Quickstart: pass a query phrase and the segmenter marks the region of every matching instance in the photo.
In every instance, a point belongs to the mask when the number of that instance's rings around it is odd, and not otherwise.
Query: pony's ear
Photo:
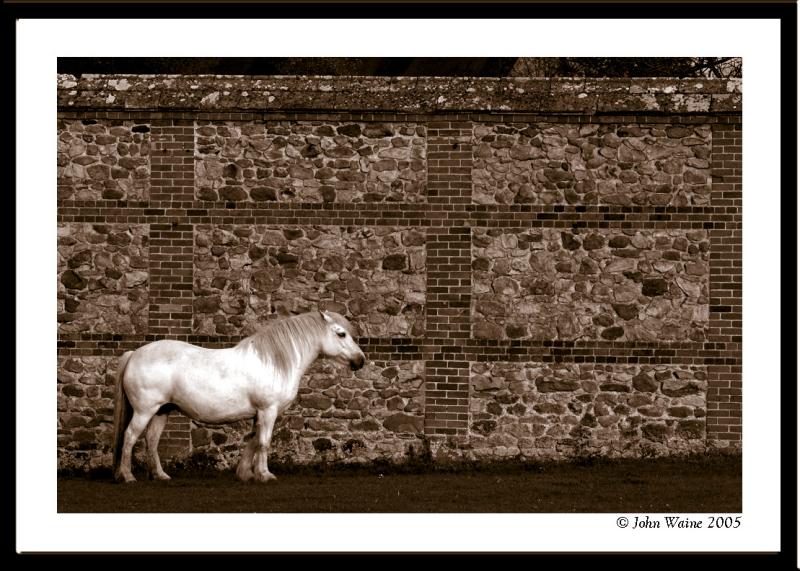
[[[328,315],[327,311],[323,310],[319,310],[319,312],[324,321],[330,323],[332,322],[332,318]]]

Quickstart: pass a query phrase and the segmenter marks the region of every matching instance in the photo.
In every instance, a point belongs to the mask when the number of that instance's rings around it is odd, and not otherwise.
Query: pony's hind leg
[[[254,456],[257,448],[258,440],[254,434],[247,443],[242,451],[236,471],[237,478],[243,481],[249,481],[254,477],[253,468]]]
[[[160,437],[168,419],[171,408],[163,407],[151,420],[147,428],[145,439],[146,439],[148,464],[151,476],[155,479],[160,480],[169,480],[170,478],[164,471],[161,465],[158,450],[158,445]]]
[[[131,420],[125,431],[120,464],[119,469],[116,475],[117,479],[127,483],[136,481],[131,471],[131,460],[133,447],[139,437],[145,429],[157,410],[157,409],[144,412],[139,411],[135,411]]]

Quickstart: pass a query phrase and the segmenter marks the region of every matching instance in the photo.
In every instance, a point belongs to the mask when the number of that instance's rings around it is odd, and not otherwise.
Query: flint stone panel
[[[599,365],[595,364],[480,362],[470,365],[471,398],[470,404],[469,435],[471,446],[477,456],[569,457],[597,453],[610,456],[635,456],[643,453],[666,454],[702,451],[704,445],[707,385],[706,367],[674,365]],[[692,386],[692,390],[681,393],[675,391],[673,386]]]
[[[548,228],[526,230],[473,228],[472,240],[473,280],[472,331],[476,338],[501,339],[643,341],[705,341],[709,315],[709,238],[706,231],[661,230],[564,230]]]
[[[113,445],[113,427],[115,382],[117,366],[117,358],[90,356],[58,357],[57,390],[57,451],[59,468],[72,468],[85,469],[110,464]]]
[[[711,186],[710,156],[712,131],[709,125],[659,125],[515,123],[511,124],[476,124],[473,133],[473,202],[479,204],[569,204],[574,205],[667,206],[709,205]]]
[[[321,122],[212,123],[197,122],[195,128],[195,177],[197,198],[201,200],[307,202],[398,202],[417,203],[425,201],[427,172],[426,165],[426,136],[424,126],[411,123],[328,123]]]
[[[59,333],[96,333],[141,334],[147,332],[148,307],[148,225],[64,223],[58,225],[57,298]]]
[[[318,360],[301,380],[298,398],[277,420],[274,430],[270,458],[279,462],[300,463],[326,462],[353,463],[381,460],[399,462],[407,458],[410,447],[419,453],[423,433],[424,411],[424,361],[368,361],[365,367],[355,372],[327,360]],[[252,422],[248,421],[226,426],[213,426],[194,422],[192,448],[206,451],[223,468],[233,468],[238,461],[243,440],[251,434]]]
[[[195,229],[194,286],[194,331],[201,334],[218,335],[249,335],[283,309],[297,314],[319,308],[337,312],[351,320],[363,337],[420,336],[424,333],[424,313],[426,278],[425,265],[425,232],[412,228],[376,227],[226,225],[196,225]]]
[[[57,130],[57,174],[58,198],[66,200],[145,200],[149,197],[150,174],[150,128],[148,124],[138,124],[131,121],[59,120]]]

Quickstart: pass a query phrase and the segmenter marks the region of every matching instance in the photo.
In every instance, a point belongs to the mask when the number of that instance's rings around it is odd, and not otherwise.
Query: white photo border
[[[780,137],[780,23],[779,19],[429,20],[40,20],[23,19],[17,22],[17,306],[17,435],[17,552],[97,552],[106,551],[359,552],[382,551],[644,552],[657,551],[707,552],[774,551],[780,550],[780,363],[778,358],[780,301],[776,272],[780,271],[779,167]],[[640,533],[616,528],[617,514],[60,514],[56,511],[56,395],[53,386],[56,367],[55,315],[56,173],[54,126],[56,122],[56,58],[61,57],[330,57],[464,57],[585,56],[599,54],[610,57],[743,56],[744,266],[743,501],[742,526],[736,530],[644,530]],[[366,41],[362,30],[397,30],[408,42]],[[654,42],[657,37],[680,37],[680,41]]]

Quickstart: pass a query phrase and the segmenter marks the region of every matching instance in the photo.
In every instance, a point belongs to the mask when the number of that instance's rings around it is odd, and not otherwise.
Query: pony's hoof
[[[268,482],[272,480],[276,480],[277,478],[275,475],[269,472],[267,472],[263,474],[254,474],[256,481],[261,482]]]
[[[166,481],[171,480],[171,477],[165,473],[160,473],[162,474],[156,474],[152,477],[156,480]]]
[[[130,472],[126,473],[123,470],[119,469],[114,473],[114,478],[116,482],[121,483],[131,483],[136,481],[135,477]]]
[[[254,476],[252,468],[242,468],[241,466],[236,469],[236,476],[240,481],[245,482],[252,480]]]

